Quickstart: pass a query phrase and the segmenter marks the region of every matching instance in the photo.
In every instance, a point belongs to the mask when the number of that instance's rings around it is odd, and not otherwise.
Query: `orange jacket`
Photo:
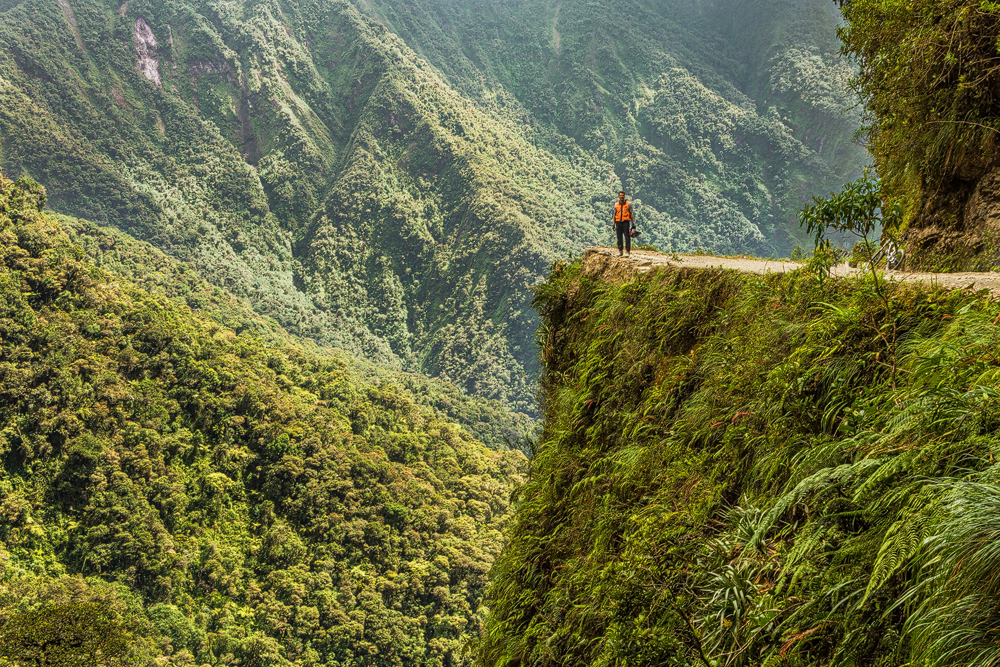
[[[620,201],[615,201],[613,220],[614,223],[623,222],[633,222],[634,218],[631,205],[629,201],[625,201],[623,205]]]

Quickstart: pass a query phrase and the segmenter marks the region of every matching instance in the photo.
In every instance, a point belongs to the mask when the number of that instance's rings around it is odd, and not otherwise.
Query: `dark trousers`
[[[617,240],[617,246],[620,252],[623,248],[623,236],[624,238],[624,247],[626,251],[630,253],[631,247],[631,237],[629,234],[631,223],[630,221],[621,221],[614,223]]]

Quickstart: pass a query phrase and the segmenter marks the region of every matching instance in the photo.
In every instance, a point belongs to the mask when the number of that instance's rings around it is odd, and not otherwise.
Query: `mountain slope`
[[[538,277],[552,253],[567,251],[576,240],[593,235],[593,201],[608,197],[582,169],[541,153],[512,129],[455,95],[399,42],[340,2],[285,16],[276,4],[200,12],[185,3],[131,3],[115,9],[93,2],[73,5],[82,50],[58,7],[28,2],[5,12],[0,92],[4,95],[2,157],[14,169],[25,169],[50,184],[55,208],[111,223],[194,265],[201,274],[244,297],[295,333],[341,347],[373,360],[423,367],[525,409],[531,391],[525,374],[533,322],[524,288]],[[523,202],[542,197],[583,219],[587,226],[556,236],[551,248],[539,248],[540,220],[522,213]],[[552,176],[593,189],[583,207],[553,194]],[[315,62],[289,33],[296,24],[318,55]],[[466,303],[466,294],[483,292],[483,304]],[[149,58],[146,71],[136,66],[138,50]],[[398,116],[409,125],[392,126]]]
[[[47,184],[54,210],[119,228],[192,265],[199,275],[247,300],[292,333],[382,363],[435,374],[522,411],[533,411],[535,317],[527,293],[553,259],[606,236],[609,203],[620,186],[634,193],[646,240],[677,248],[710,247],[727,252],[787,253],[796,243],[793,214],[801,199],[846,180],[864,158],[848,142],[855,120],[842,114],[844,65],[833,56],[829,36],[834,20],[820,0],[796,0],[794,13],[769,0],[729,0],[718,7],[629,2],[615,10],[601,3],[364,2],[262,2],[27,0],[0,9],[0,163]],[[741,36],[729,16],[752,11],[794,30]],[[614,26],[618,16],[629,17],[629,47],[620,49]]]
[[[811,270],[761,276],[720,269],[658,268],[636,278],[604,280],[576,262],[559,265],[538,292],[545,371],[542,379],[545,426],[487,595],[490,616],[475,653],[483,667],[525,665],[897,665],[902,664],[983,665],[1000,658],[997,533],[1000,380],[1000,307],[980,294],[889,281],[869,274],[823,282]]]
[[[94,603],[134,635],[133,650],[140,664],[343,665],[437,665],[458,663],[467,637],[478,632],[478,608],[490,564],[498,552],[510,494],[526,459],[517,451],[491,451],[436,411],[422,406],[388,374],[373,383],[339,358],[309,356],[294,347],[274,348],[226,329],[161,296],[152,295],[92,265],[43,210],[45,192],[31,181],[0,178],[0,396],[0,513],[0,627],[54,602]],[[17,639],[2,635],[0,655],[12,655]]]
[[[153,294],[166,296],[176,303],[189,307],[200,316],[209,318],[238,334],[248,334],[274,346],[296,345],[317,356],[345,363],[357,377],[373,384],[388,383],[410,394],[419,405],[430,408],[438,418],[459,424],[480,441],[495,449],[504,449],[514,443],[519,443],[536,428],[534,420],[523,414],[514,413],[502,402],[469,395],[450,382],[380,365],[314,345],[309,340],[291,336],[272,319],[263,317],[254,312],[250,304],[199,277],[191,266],[170,257],[152,247],[110,227],[101,227],[87,221],[63,216],[53,216],[71,241],[81,248],[88,262]]]
[[[831,3],[734,0],[718,3],[647,2],[515,1],[510,3],[367,0],[355,4],[387,25],[445,74],[450,84],[482,104],[529,118],[547,149],[559,153],[567,137],[613,169],[628,192],[641,200],[644,226],[650,240],[665,247],[711,246],[722,252],[786,252],[796,243],[795,213],[803,198],[838,187],[865,161],[864,150],[850,141],[859,117],[845,83],[852,69],[837,53],[840,45],[834,30],[840,15]]]
[[[906,247],[908,269],[936,271],[994,271],[1000,264],[1000,192],[997,188],[1000,163],[1000,67],[996,58],[1000,27],[1000,8],[995,4],[960,0],[946,3],[920,1],[896,7],[875,2],[850,3],[844,6],[845,27],[843,34],[846,50],[861,66],[856,86],[866,108],[863,130],[884,187],[884,196],[900,206],[903,215],[893,232]]]

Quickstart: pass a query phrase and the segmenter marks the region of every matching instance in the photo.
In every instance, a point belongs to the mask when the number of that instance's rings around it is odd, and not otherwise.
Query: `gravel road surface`
[[[796,262],[706,255],[669,254],[643,250],[634,250],[629,257],[618,258],[616,248],[596,246],[586,249],[584,256],[584,270],[589,273],[598,273],[616,275],[623,277],[636,272],[641,273],[647,272],[658,266],[671,266],[703,269],[712,268],[732,269],[759,274],[794,271],[805,266]],[[991,296],[1000,298],[1000,272],[964,273],[924,273],[900,271],[885,271],[886,276],[891,280],[914,281],[940,285],[952,289],[965,289],[975,291],[988,290]],[[859,269],[848,267],[846,263],[834,267],[831,272],[834,276],[846,276],[858,273]]]

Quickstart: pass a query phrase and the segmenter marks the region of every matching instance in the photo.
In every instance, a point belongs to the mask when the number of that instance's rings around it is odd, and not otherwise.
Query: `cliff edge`
[[[583,256],[581,269],[584,274],[610,281],[623,281],[662,267],[697,269],[724,269],[759,275],[787,273],[805,268],[804,264],[786,260],[667,253],[645,250],[634,250],[629,257],[618,257],[616,248],[596,246],[586,249]],[[994,298],[1000,298],[1000,271],[942,273],[909,271],[884,271],[883,275],[891,281],[921,283],[930,287],[939,287],[979,292],[985,290]],[[861,275],[862,269],[850,267],[845,263],[831,268],[831,276],[844,278]]]
[[[975,666],[1000,657],[999,569],[995,537],[1000,527],[1000,436],[1000,305],[982,295],[913,280],[875,281],[869,273],[818,282],[813,273],[776,265],[760,274],[709,266],[689,269],[698,262],[638,252],[629,261],[592,248],[581,261],[559,265],[536,293],[542,350],[544,429],[502,553],[493,567],[486,632],[474,649],[478,665],[794,665],[934,663]]]

